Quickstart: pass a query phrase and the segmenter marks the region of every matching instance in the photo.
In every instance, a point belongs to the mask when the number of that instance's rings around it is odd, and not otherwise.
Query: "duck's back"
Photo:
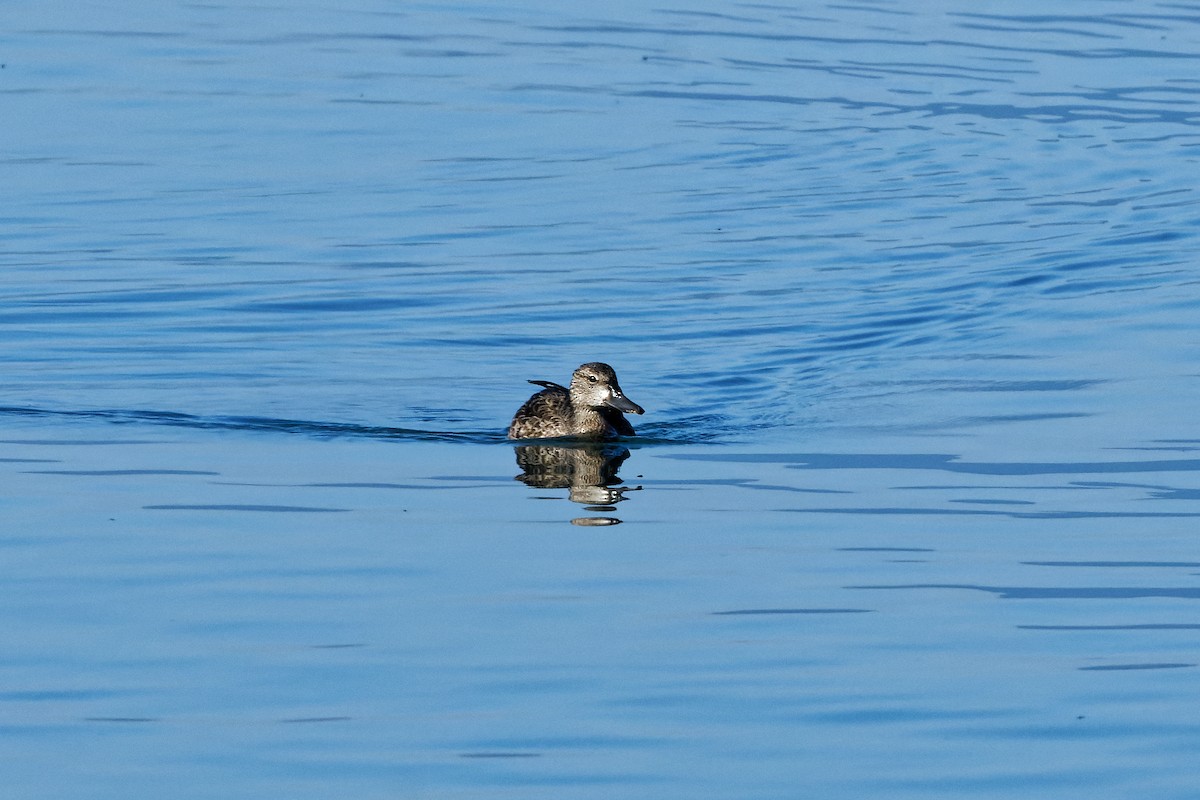
[[[568,390],[564,387],[547,382],[536,382],[548,387],[533,395],[517,411],[508,429],[508,438],[512,439],[547,438],[570,436],[573,432],[573,411]]]

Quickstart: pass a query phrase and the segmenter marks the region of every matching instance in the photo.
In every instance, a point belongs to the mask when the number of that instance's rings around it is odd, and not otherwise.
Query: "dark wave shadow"
[[[510,443],[503,430],[471,431],[433,431],[414,428],[234,415],[203,416],[177,412],[131,409],[62,410],[27,407],[0,407],[0,417],[42,418],[81,421],[96,421],[121,425],[153,425],[208,430],[222,430],[295,434],[318,438],[361,438],[404,441],[453,442],[475,444]],[[716,415],[701,415],[642,426],[643,433],[621,441],[631,447],[671,444],[676,445],[715,441],[723,430],[724,418]]]
[[[1120,600],[1154,598],[1193,600],[1200,599],[1200,587],[1187,586],[1178,587],[1019,587],[963,584],[930,584],[853,585],[844,588],[855,590],[964,590],[990,593],[1001,599],[1034,600]]]
[[[976,475],[1009,476],[1120,474],[1150,472],[1183,472],[1200,471],[1200,459],[1161,459],[1140,461],[1052,462],[975,462],[961,460],[958,455],[931,453],[896,453],[888,454],[866,453],[680,453],[667,456],[677,459],[737,463],[766,463],[781,464],[788,468],[806,470],[866,469],[934,471]]]
[[[201,416],[182,413],[145,410],[54,410],[20,407],[0,407],[0,416],[49,418],[67,420],[87,420],[126,425],[142,424],[210,430],[250,431],[297,434],[320,438],[339,438],[343,437],[413,441],[429,441],[492,444],[507,441],[502,431],[468,431],[446,432],[397,427],[245,416]]]

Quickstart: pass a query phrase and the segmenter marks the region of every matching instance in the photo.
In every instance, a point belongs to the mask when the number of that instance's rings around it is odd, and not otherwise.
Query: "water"
[[[5,472],[0,709],[6,786],[13,797],[172,797],[861,797],[1194,796],[1200,584],[1196,245],[1200,6],[1116,1],[1086,8],[949,3],[802,6],[718,2],[648,9],[639,4],[259,6],[43,3],[0,11],[2,133],[0,466]],[[635,440],[605,449],[514,450],[502,432],[533,378],[560,381],[589,359],[613,363],[630,398],[647,408]]]

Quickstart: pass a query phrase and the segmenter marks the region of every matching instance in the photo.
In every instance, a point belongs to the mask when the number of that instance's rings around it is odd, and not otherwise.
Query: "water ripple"
[[[122,37],[85,23],[14,25],[15,56],[36,65],[46,48],[122,46],[130,55],[85,80],[79,66],[5,72],[5,94],[27,111],[69,97],[94,137],[86,145],[27,132],[4,160],[25,203],[4,228],[7,301],[0,320],[8,405],[35,408],[166,408],[204,420],[309,419],[444,438],[500,428],[521,399],[513,376],[560,379],[582,360],[608,360],[658,394],[649,425],[688,441],[713,437],[711,418],[739,436],[780,428],[855,427],[862,419],[915,431],[1086,418],[1085,406],[1022,407],[1039,381],[1075,383],[1082,401],[1142,377],[1145,330],[1162,329],[1162,364],[1186,363],[1187,313],[1199,286],[1190,273],[1200,197],[1188,175],[1198,141],[1193,15],[1177,9],[1114,9],[1094,15],[895,8],[819,8],[806,15],[769,7],[641,10],[619,7],[580,19],[568,10],[464,19],[453,13],[295,18],[263,32],[222,27],[218,9],[190,9],[207,24],[183,25],[167,15]],[[981,377],[1006,388],[968,408],[943,397],[961,377]],[[253,81],[235,67],[253,53],[273,66]],[[151,57],[158,68],[135,79],[120,65]],[[313,64],[314,84],[294,77]],[[213,66],[201,82],[195,59]]]

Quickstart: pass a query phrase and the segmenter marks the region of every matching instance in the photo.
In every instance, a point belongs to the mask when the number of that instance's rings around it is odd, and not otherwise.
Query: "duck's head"
[[[598,362],[590,362],[582,365],[573,372],[570,389],[572,404],[595,408],[608,408],[640,415],[644,413],[644,409],[624,396],[614,371],[609,365]]]

